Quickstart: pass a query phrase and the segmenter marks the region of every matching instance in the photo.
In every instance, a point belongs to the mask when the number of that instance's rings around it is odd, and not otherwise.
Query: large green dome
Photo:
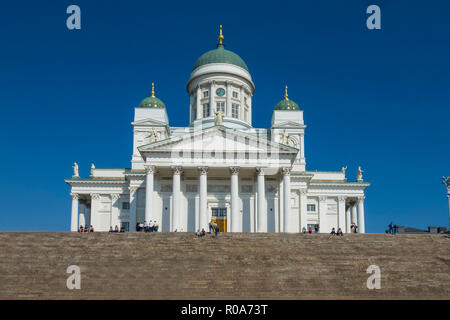
[[[203,65],[215,63],[225,63],[235,65],[240,67],[248,71],[249,71],[246,64],[240,56],[233,52],[225,49],[223,44],[219,44],[216,49],[211,50],[203,54],[196,62],[193,68],[193,70]]]
[[[152,94],[151,96],[146,98],[141,101],[138,107],[141,108],[166,108],[165,104],[159,99],[160,98],[155,97],[154,87],[154,83],[152,83]]]

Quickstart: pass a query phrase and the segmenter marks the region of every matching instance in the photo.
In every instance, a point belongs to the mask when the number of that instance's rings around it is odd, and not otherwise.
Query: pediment
[[[273,128],[306,128],[306,126],[297,122],[291,121],[283,121],[285,122],[278,123],[275,125],[273,125]]]
[[[299,152],[296,148],[267,140],[265,135],[250,134],[237,130],[227,128],[223,126],[215,126],[206,129],[177,136],[173,136],[167,139],[141,146],[137,149],[143,154],[154,152],[191,152],[200,153],[223,152],[248,153],[254,153],[289,154],[294,157]]]
[[[137,126],[141,126],[158,127],[167,127],[167,123],[152,119],[142,119],[144,120],[140,120],[132,122],[132,125]]]

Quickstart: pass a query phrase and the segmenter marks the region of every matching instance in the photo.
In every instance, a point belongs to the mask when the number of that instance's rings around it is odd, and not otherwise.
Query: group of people
[[[117,225],[116,225],[114,229],[114,231],[111,225],[109,231],[109,232],[114,233],[124,232],[126,231],[124,226],[121,227],[119,231],[119,229]]]
[[[80,226],[78,230],[78,232],[94,232],[94,229],[92,225],[88,226],[87,223],[85,226],[81,225]]]
[[[331,232],[329,233],[332,235],[343,236],[343,232],[341,228],[338,228],[337,232],[336,233],[335,228],[332,228]]]
[[[159,228],[159,226],[155,219],[154,221],[150,220],[149,222],[146,221],[142,222],[138,222],[136,226],[136,231],[141,232],[157,232]]]
[[[312,227],[308,227],[308,231],[305,226],[304,228],[303,226],[302,231],[302,233],[307,233],[307,232],[311,234],[313,231]],[[318,225],[315,225],[314,228],[314,232],[317,233],[319,232],[319,228]]]
[[[214,234],[216,238],[219,235],[220,229],[217,224],[218,223],[214,222],[211,220],[208,225],[209,227],[209,234]],[[206,235],[206,232],[204,228],[200,229],[197,230],[196,234],[198,237],[202,237]]]
[[[358,227],[356,223],[352,222],[351,226],[350,227],[351,233],[358,233]]]
[[[389,234],[393,234],[393,235],[397,233],[398,231],[398,227],[395,223],[394,225],[393,222],[390,222],[389,227]]]

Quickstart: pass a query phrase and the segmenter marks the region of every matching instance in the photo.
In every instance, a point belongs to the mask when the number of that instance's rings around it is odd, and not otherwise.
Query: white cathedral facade
[[[117,226],[134,232],[138,222],[155,221],[160,225],[159,231],[168,232],[179,230],[193,232],[203,228],[207,231],[209,222],[216,221],[221,231],[234,232],[297,232],[310,228],[329,234],[332,228],[341,228],[343,232],[350,232],[350,224],[356,223],[361,233],[365,233],[364,204],[364,190],[370,185],[362,180],[362,172],[359,167],[356,181],[347,181],[345,169],[334,172],[307,171],[304,148],[306,127],[303,120],[303,110],[293,101],[288,98],[287,90],[284,98],[274,108],[270,128],[253,128],[252,123],[252,98],[255,87],[246,64],[237,54],[225,49],[221,30],[217,48],[202,55],[195,64],[186,87],[190,100],[190,124],[186,127],[170,127],[165,104],[155,96],[154,86],[151,97],[146,98],[134,109],[133,134],[133,149],[130,168],[112,169],[91,168],[91,177],[81,178],[78,173],[78,164],[74,165],[74,177],[64,180],[70,185],[72,198],[71,231],[77,231],[79,225],[92,225],[96,231],[106,231]]]

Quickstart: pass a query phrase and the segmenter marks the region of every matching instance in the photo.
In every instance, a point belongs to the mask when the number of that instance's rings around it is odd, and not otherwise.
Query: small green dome
[[[215,63],[225,63],[235,65],[240,67],[249,72],[248,68],[246,64],[240,56],[233,52],[225,49],[223,44],[218,44],[217,48],[209,51],[203,54],[196,62],[193,68],[193,70],[203,65]]]
[[[287,93],[288,86],[286,86],[285,89],[285,98],[278,103],[275,107],[275,110],[285,110],[296,111],[300,110],[300,109],[297,103],[293,101],[288,98],[288,91]]]
[[[152,83],[152,94],[151,96],[146,98],[141,101],[138,107],[141,108],[166,108],[165,104],[158,98],[154,96],[154,83]]]
[[[300,109],[297,103],[289,99],[284,99],[278,103],[275,107],[275,110],[300,110]]]

